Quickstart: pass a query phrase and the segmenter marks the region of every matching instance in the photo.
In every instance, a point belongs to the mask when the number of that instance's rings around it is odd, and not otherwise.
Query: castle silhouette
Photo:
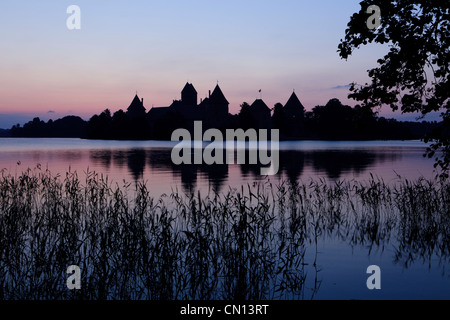
[[[131,118],[147,118],[151,132],[150,136],[157,138],[167,138],[167,135],[161,136],[161,131],[167,131],[168,128],[173,128],[175,123],[177,128],[185,128],[189,130],[193,129],[194,121],[202,121],[204,129],[215,128],[221,130],[237,128],[244,126],[248,128],[261,129],[271,129],[274,127],[272,119],[272,111],[262,99],[257,99],[250,105],[241,105],[243,109],[247,107],[247,110],[241,110],[242,115],[231,115],[229,112],[229,103],[219,85],[217,84],[213,91],[209,91],[209,95],[198,103],[198,93],[192,83],[187,82],[181,92],[181,100],[173,100],[172,105],[165,107],[152,107],[147,113],[143,100],[136,94],[127,110],[126,114]],[[298,136],[301,132],[301,127],[305,113],[304,107],[294,91],[286,104],[282,107],[283,117],[283,124],[291,128],[290,133]]]
[[[271,109],[263,100],[258,98],[250,105],[244,101],[238,114],[229,114],[229,103],[219,85],[203,99],[198,100],[198,94],[193,85],[188,82],[181,91],[181,99],[173,101],[168,107],[153,107],[147,111],[141,98],[136,94],[125,111],[121,109],[113,113],[108,109],[86,121],[74,115],[46,123],[37,117],[23,126],[19,124],[12,127],[7,133],[13,137],[74,137],[105,140],[171,140],[173,132],[177,129],[185,129],[194,135],[194,121],[202,121],[202,130],[218,129],[224,133],[226,129],[278,129],[280,140],[398,140],[421,139],[442,124],[435,122],[403,122],[378,116],[370,107],[352,106],[342,104],[337,98],[330,99],[325,105],[319,105],[307,112],[294,91],[285,104],[278,103]]]

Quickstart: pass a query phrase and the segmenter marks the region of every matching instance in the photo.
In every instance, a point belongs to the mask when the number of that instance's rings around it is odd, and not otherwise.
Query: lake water
[[[18,173],[28,168],[32,169],[39,165],[43,169],[47,168],[54,173],[63,173],[76,170],[81,178],[87,170],[105,174],[112,180],[121,183],[124,179],[129,182],[138,181],[146,181],[150,190],[156,196],[169,192],[177,187],[179,191],[209,190],[222,191],[232,187],[269,179],[273,182],[287,181],[305,181],[322,178],[331,181],[354,179],[359,180],[369,179],[371,174],[382,179],[387,183],[398,180],[398,176],[410,179],[434,177],[432,161],[423,157],[426,148],[422,141],[402,141],[338,142],[318,141],[280,142],[280,169],[277,175],[269,177],[261,176],[259,165],[219,164],[211,166],[203,165],[173,165],[171,158],[171,152],[176,143],[155,141],[95,141],[76,139],[17,139],[0,139],[0,169],[6,169],[11,172]]]
[[[222,192],[258,181],[287,182],[307,182],[313,179],[323,179],[331,183],[342,180],[367,181],[373,176],[389,184],[397,182],[400,177],[413,180],[423,177],[430,179],[434,178],[433,161],[423,157],[426,147],[421,141],[329,142],[323,141],[280,142],[280,170],[277,175],[269,177],[259,176],[260,165],[174,165],[171,160],[171,151],[176,143],[149,141],[92,141],[75,139],[0,139],[0,167],[16,176],[28,168],[49,169],[53,174],[77,171],[80,179],[87,170],[104,174],[120,185],[124,180],[129,182],[146,181],[151,194],[157,197],[172,190],[177,190],[189,193],[198,190],[205,193],[211,190]],[[419,255],[406,264],[400,262],[395,258],[400,244],[393,239],[384,241],[376,246],[359,245],[331,234],[320,238],[315,249],[306,251],[305,261],[317,260],[317,265],[307,264],[306,271],[309,277],[305,284],[310,287],[315,287],[318,279],[321,286],[314,291],[313,299],[450,299],[450,271],[449,256],[435,252],[425,257]],[[381,290],[369,290],[365,284],[369,276],[366,271],[371,264],[381,267]]]

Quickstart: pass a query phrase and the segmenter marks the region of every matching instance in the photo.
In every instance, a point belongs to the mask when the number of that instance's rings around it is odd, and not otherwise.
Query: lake
[[[28,168],[38,171],[49,169],[52,173],[64,176],[67,171],[77,172],[82,182],[85,171],[107,175],[112,182],[121,186],[128,182],[132,185],[136,182],[146,181],[150,194],[156,198],[163,194],[169,194],[174,190],[188,194],[199,191],[203,194],[213,192],[224,193],[231,189],[239,190],[240,186],[252,185],[256,182],[279,184],[283,182],[292,185],[318,180],[332,186],[342,181],[364,183],[371,180],[382,181],[387,185],[394,185],[402,179],[413,181],[421,178],[434,179],[433,161],[423,157],[426,147],[421,141],[365,141],[361,142],[345,141],[340,142],[316,141],[280,142],[280,170],[277,175],[266,177],[259,175],[260,165],[174,165],[171,160],[171,151],[176,143],[155,141],[94,141],[75,139],[6,139],[0,139],[0,170],[18,176]],[[406,226],[407,218],[395,217],[392,228],[388,217],[385,222],[375,225],[376,239],[367,240],[373,227],[364,218],[365,210],[358,223],[349,229],[342,221],[328,231],[324,225],[315,241],[306,241],[301,274],[305,275],[302,299],[450,299],[450,256],[448,251],[449,219],[438,219],[440,226],[438,238],[431,244],[428,238],[417,238],[417,234],[425,234],[429,225]],[[379,266],[381,271],[381,290],[369,290],[366,283],[370,275],[366,269],[372,265]],[[356,240],[360,228],[364,228],[363,241]],[[327,218],[327,211],[321,219]],[[344,206],[343,210],[351,210]],[[291,297],[299,298],[298,294]]]
[[[69,170],[78,172],[80,176],[88,170],[108,175],[111,180],[121,183],[124,179],[129,182],[144,180],[148,183],[149,188],[155,196],[169,192],[175,187],[184,192],[198,190],[207,190],[222,191],[230,186],[234,187],[268,179],[274,182],[285,180],[294,181],[307,181],[312,178],[316,179],[321,178],[331,181],[354,179],[359,180],[369,179],[371,175],[382,178],[385,182],[396,181],[399,176],[410,179],[421,177],[430,178],[434,177],[432,160],[422,158],[426,149],[424,143],[419,141],[365,141],[361,142],[347,141],[340,142],[320,141],[280,142],[280,169],[278,175],[266,177],[260,175],[260,166],[256,165],[178,165],[174,165],[171,160],[171,150],[177,143],[156,141],[107,141],[72,139],[13,139],[0,139],[0,168],[19,173],[28,168],[34,169],[38,165],[43,169],[47,168],[54,173],[63,174]]]

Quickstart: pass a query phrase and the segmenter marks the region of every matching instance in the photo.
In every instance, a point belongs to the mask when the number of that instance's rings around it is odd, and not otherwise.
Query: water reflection
[[[98,164],[107,169],[111,168],[112,160],[112,152],[109,150],[92,150],[90,153],[90,157],[93,162]]]
[[[239,168],[241,177],[250,177],[255,180],[261,180],[266,178],[260,175],[262,164],[244,164],[234,165],[222,164],[206,165],[188,164],[174,165],[171,156],[171,149],[165,148],[135,148],[127,150],[90,150],[90,160],[99,166],[106,169],[122,168],[126,165],[129,175],[136,181],[143,180],[146,169],[152,172],[166,172],[180,180],[183,191],[190,193],[195,191],[197,187],[197,182],[200,177],[206,179],[213,191],[220,192],[228,181],[230,167],[235,166]],[[290,150],[280,150],[280,168],[276,177],[285,179],[293,184],[299,181],[305,171],[305,166],[309,171],[325,175],[328,179],[337,180],[341,178],[343,174],[360,174],[377,164],[401,160],[402,155],[398,153],[376,152],[368,150],[340,150],[330,151],[322,150],[312,151]],[[248,151],[245,156],[248,160]]]
[[[197,180],[199,175],[206,178],[211,184],[213,191],[219,192],[227,180],[229,166],[225,164],[204,165],[188,164],[174,165],[171,156],[171,150],[167,149],[153,149],[147,151],[148,164],[151,170],[166,170],[171,171],[174,176],[181,178],[181,182],[184,192],[191,193],[195,192]]]
[[[351,150],[347,151],[319,151],[308,153],[308,162],[311,163],[315,170],[319,172],[325,172],[328,178],[333,179],[339,179],[343,173],[351,173],[360,174],[376,162],[381,163],[386,161],[386,154],[367,151],[355,150]],[[395,154],[390,154],[390,161],[395,161],[401,155]]]
[[[6,150],[0,145],[0,168],[12,168],[10,177],[0,180],[0,278],[0,299],[72,299],[228,299],[251,298],[260,299],[371,298],[358,272],[364,277],[367,265],[380,262],[386,284],[381,294],[388,298],[392,288],[417,284],[419,292],[430,291],[432,297],[448,299],[450,252],[450,187],[420,180],[416,184],[414,172],[432,167],[432,162],[421,157],[423,149],[416,147],[358,147],[346,149],[329,147],[289,148],[280,151],[280,171],[270,184],[260,174],[261,165],[173,165],[170,147],[116,142],[106,145],[89,142],[88,146],[73,147],[72,140],[63,142],[71,148],[57,147],[39,150],[34,148]],[[143,194],[131,200],[124,199],[125,194],[134,196],[135,190],[128,193],[112,192],[95,173],[104,173],[115,180],[147,181],[153,189],[137,188]],[[83,292],[71,293],[65,286],[67,265],[79,264],[83,271]],[[402,169],[409,182],[397,186],[367,177],[368,173],[385,178],[387,170]],[[17,178],[28,167],[32,168],[42,162],[42,175],[47,167],[54,175],[45,179]],[[69,166],[80,174],[81,184],[64,174]],[[396,298],[417,298],[415,290],[403,294],[391,293]],[[88,166],[96,169],[85,182],[82,172]],[[210,189],[220,193],[218,198],[204,192],[205,182]],[[249,184],[250,196],[234,187]],[[337,290],[333,276],[344,281]],[[43,182],[41,187],[35,188],[38,181]],[[308,180],[312,176],[318,184]],[[56,290],[54,283],[62,284]],[[329,178],[325,182],[317,177]]]
[[[111,191],[98,175],[91,173],[86,186],[82,187],[75,174],[56,179],[48,172],[41,172],[38,180],[31,170],[18,178],[6,174],[0,181],[0,220],[0,299],[93,300],[111,299],[138,300],[279,300],[317,299],[326,289],[333,274],[345,275],[350,265],[357,264],[362,272],[376,259],[375,250],[385,251],[386,259],[411,271],[401,285],[417,282],[418,290],[448,285],[448,268],[450,261],[450,212],[449,185],[431,181],[403,182],[394,188],[374,179],[366,183],[348,182],[332,185],[319,182],[305,186],[286,183],[269,188],[263,184],[255,184],[245,193],[230,191],[217,196],[194,197],[173,193],[168,197],[152,200],[144,187],[130,200],[121,190]],[[327,258],[318,244],[329,237],[335,243],[344,243],[347,251],[352,251],[352,258],[342,254],[334,263],[324,263]],[[82,290],[66,290],[67,266],[74,264],[83,269]],[[354,274],[344,280],[346,288],[361,288],[354,292],[368,294],[360,275]],[[412,264],[429,266],[427,273],[411,268]],[[428,298],[449,299],[448,290]],[[396,300],[414,297],[414,290],[397,296]],[[383,282],[389,275],[391,270],[385,265],[383,269]],[[383,296],[393,290],[390,282],[381,292]],[[368,248],[368,254],[357,254],[357,248]],[[128,155],[148,159],[140,151]],[[436,260],[442,268],[442,276],[435,269]],[[223,172],[209,173],[214,177],[222,176]],[[44,201],[25,201],[37,198]],[[363,298],[359,295],[348,298]],[[428,280],[434,274],[434,281]]]
[[[128,152],[127,163],[130,172],[135,180],[138,180],[143,178],[143,174],[146,164],[146,151],[141,149],[133,149]]]

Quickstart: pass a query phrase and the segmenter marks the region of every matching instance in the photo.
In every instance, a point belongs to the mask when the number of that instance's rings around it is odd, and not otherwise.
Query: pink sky
[[[261,0],[214,2],[203,0],[184,1],[178,0],[152,2],[144,1],[76,1],[81,10],[81,30],[68,30],[66,25],[68,1],[57,2],[48,0],[33,2],[22,0],[4,0],[0,6],[0,50],[2,54],[0,61],[0,128],[6,128],[18,122],[22,123],[36,116],[54,119],[68,114],[79,115],[86,119],[107,108],[114,112],[128,107],[137,90],[146,108],[171,105],[172,100],[180,98],[180,93],[186,82],[193,83],[198,92],[199,99],[207,96],[209,90],[213,90],[218,81],[230,104],[230,113],[237,113],[243,101],[252,103],[262,89],[262,97],[270,108],[277,102],[285,103],[294,90],[308,111],[317,105],[325,105],[332,97],[353,106],[354,102],[347,99],[348,90],[342,87],[354,81],[361,83],[368,82],[367,70],[376,66],[376,60],[387,52],[387,47],[371,46],[361,49],[347,61],[340,60],[336,49],[344,33],[350,16],[359,9],[359,1],[340,2],[325,0],[315,2],[292,0],[280,2]]]

